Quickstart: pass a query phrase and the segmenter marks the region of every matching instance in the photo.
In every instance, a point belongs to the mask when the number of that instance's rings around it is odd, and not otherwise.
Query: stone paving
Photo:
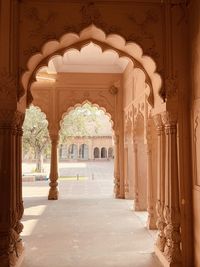
[[[26,246],[26,255],[22,267],[161,267],[153,252],[153,247],[154,241],[150,232],[146,230],[142,218],[132,211],[132,201],[124,200],[117,200],[112,198],[113,182],[113,168],[112,163],[105,164],[99,163],[73,166],[75,173],[82,168],[87,170],[88,179],[84,180],[61,180],[59,185],[60,191],[60,196],[58,201],[47,201],[48,189],[48,182],[24,183],[23,191],[25,207],[25,211],[23,219],[24,226],[23,236]],[[63,172],[72,173],[72,169],[66,168]],[[93,180],[91,174],[95,174]]]

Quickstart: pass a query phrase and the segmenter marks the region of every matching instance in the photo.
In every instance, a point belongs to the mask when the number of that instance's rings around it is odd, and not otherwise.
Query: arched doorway
[[[98,94],[99,98],[97,99],[95,94],[93,94],[91,90],[77,90],[77,89],[69,91],[67,96],[68,102],[62,101],[65,98],[63,92],[60,92],[60,97],[59,114],[57,114],[56,118],[61,118],[65,110],[75,106],[78,103],[83,103],[86,99],[92,103],[96,103],[100,106],[104,107],[111,115],[114,122],[114,126],[117,130],[115,134],[115,174],[116,196],[120,198],[124,197],[123,157],[123,153],[120,153],[122,149],[123,145],[123,125],[119,123],[123,121],[121,117],[123,113],[123,104],[121,100],[122,92],[120,89],[119,76],[114,75],[114,79],[112,75],[112,86],[110,86],[110,79],[108,84],[104,85],[108,91],[103,91]],[[132,66],[131,62],[137,62],[137,66],[141,68],[144,73],[145,77],[145,81],[149,90],[146,96],[150,104],[153,106],[153,88],[150,77],[152,75],[154,74],[153,68],[149,67],[147,72],[142,63],[135,60],[133,56],[126,53],[115,47],[108,45],[108,48],[113,48],[113,50],[119,54],[132,59],[129,62],[129,66],[133,67]],[[34,70],[31,79],[36,78],[37,82],[32,86],[32,95],[34,100],[34,91],[40,83],[43,80],[44,76],[42,76],[46,71],[44,66],[46,63],[45,57],[42,63],[41,61]],[[88,46],[92,45],[101,47],[102,43],[94,40],[89,39],[85,41],[88,45]],[[46,76],[45,79],[46,80],[54,82],[55,80],[54,74],[52,77]],[[53,183],[51,183],[51,189],[56,187],[56,181],[55,177]],[[55,63],[53,57],[54,59],[54,53],[51,53],[51,62]],[[77,45],[83,46],[85,42],[81,42]],[[58,121],[54,121],[55,125],[59,122]],[[58,54],[64,52],[60,50]],[[159,78],[157,77],[158,85],[159,83]],[[54,148],[51,152],[55,151],[55,146]],[[100,153],[106,155],[107,154],[107,150],[106,153]],[[149,77],[149,71],[151,74]],[[80,75],[78,79],[81,79]],[[30,100],[31,102],[31,98],[29,94]],[[75,50],[77,47],[75,45]],[[90,83],[89,87],[92,85]],[[58,130],[59,127],[56,126]]]
[[[101,158],[107,158],[107,149],[104,147],[102,147],[101,150]]]
[[[125,43],[119,35],[115,35],[108,41],[104,32],[93,25],[91,25],[82,32],[81,39],[80,36],[68,42],[73,37],[69,34],[67,34],[61,39],[65,42],[61,44],[58,41],[57,43],[47,42],[41,54],[39,59],[37,54],[31,58],[29,62],[29,69],[22,77],[22,83],[28,95],[28,102],[36,101],[34,95],[35,88],[44,81],[55,83],[56,76],[63,67],[59,65],[60,57],[65,57],[65,53],[72,56],[74,52],[73,50],[80,51],[84,51],[86,55],[90,55],[93,53],[87,52],[88,47],[95,50],[96,49],[101,52],[106,51],[105,54],[111,51],[112,57],[115,53],[117,60],[119,59],[118,69],[107,71],[111,73],[122,73],[129,63],[129,68],[133,68],[134,64],[144,73],[145,83],[148,88],[146,96],[147,101],[153,108],[155,97],[158,105],[162,100],[153,92],[158,92],[161,85],[161,77],[155,72],[156,66],[152,59],[148,57],[143,57],[141,48],[136,44],[132,42],[128,45]],[[122,126],[118,125],[119,121],[123,121],[119,117],[122,112],[117,112],[118,115],[115,114],[117,109],[123,109],[121,100],[122,93],[119,89],[119,79],[116,75],[116,79],[112,78],[112,82],[109,81],[109,86],[107,93],[102,89],[99,99],[96,98],[96,94],[90,93],[90,90],[78,90],[68,91],[69,95],[67,95],[68,103],[65,102],[62,93],[60,93],[59,114],[55,117],[60,118],[65,110],[71,106],[76,105],[77,102],[81,103],[87,99],[88,100],[93,103],[98,103],[99,106],[104,106],[107,111],[112,115],[115,127],[119,129],[118,137],[121,144],[118,146],[121,146],[123,142],[122,133]],[[116,179],[121,179],[121,182],[115,182],[120,187],[116,190],[120,191],[119,195],[124,198],[123,166],[123,156],[120,154],[121,159],[117,160],[120,176]],[[77,77],[70,74],[73,83]],[[53,121],[54,127],[60,127],[56,124],[59,122]],[[95,68],[90,66],[90,70],[96,72]],[[91,77],[87,77],[87,81],[92,81]],[[33,64],[35,61],[37,57],[37,64]],[[46,71],[50,67],[52,71]],[[67,62],[67,60],[62,60],[62,62]],[[36,84],[32,82],[36,80]],[[78,81],[81,77],[79,75]]]
[[[81,144],[79,148],[79,159],[86,160],[88,160],[89,156],[89,148],[87,144]]]
[[[68,151],[68,158],[71,159],[77,159],[78,157],[78,148],[76,144],[71,144],[70,146],[69,144]]]
[[[99,158],[100,154],[99,149],[100,148],[96,147],[95,146],[94,150],[93,154],[94,152],[94,156],[95,160],[97,158]]]

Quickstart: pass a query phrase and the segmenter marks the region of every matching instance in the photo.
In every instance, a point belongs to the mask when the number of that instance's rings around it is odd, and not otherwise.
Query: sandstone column
[[[115,134],[114,137],[114,193],[116,198],[119,198],[120,196],[120,180],[119,163],[119,134]]]
[[[166,226],[164,230],[166,238],[166,242],[164,250],[164,255],[169,263],[177,265],[181,263],[181,253],[180,244],[181,240],[180,227],[180,216],[179,193],[178,166],[177,147],[177,120],[176,115],[168,112],[162,113],[162,117],[165,129],[166,141],[166,152],[165,175],[165,200],[164,215]]]
[[[157,199],[156,206],[157,216],[158,216],[156,224],[158,229],[158,234],[157,238],[156,243],[157,248],[163,253],[166,241],[166,240],[164,232],[165,224],[166,226],[165,221],[163,213],[164,209],[165,193],[165,156],[164,154],[165,150],[164,129],[161,118],[161,114],[157,114],[154,118],[154,122],[156,126],[157,132],[157,184]]]
[[[22,126],[24,120],[25,114],[18,112],[17,113],[16,120],[17,124],[16,133],[16,195],[17,201],[16,206],[17,210],[17,221],[18,219],[15,229],[15,230],[19,236],[23,229],[23,225],[21,222],[24,210],[23,204],[22,189],[22,137],[23,133]],[[18,247],[19,251],[22,251],[23,248],[20,236],[19,237]]]
[[[126,147],[124,149],[124,187],[125,199],[128,199],[129,197],[129,184],[128,169],[128,147],[126,144]]]
[[[58,135],[51,135],[50,133],[51,145],[51,158],[50,175],[50,184],[49,182],[50,188],[48,198],[50,200],[57,200],[58,198],[58,181],[57,183],[58,177],[58,160],[57,156],[58,152],[57,152],[59,137]]]
[[[138,167],[137,150],[137,145],[134,141],[133,143],[133,168],[134,184],[134,207],[135,211],[139,211],[140,210],[139,205],[139,198],[138,189],[139,191],[138,184]]]
[[[21,148],[19,140],[18,135],[19,134],[17,129],[18,125],[19,113],[13,110],[2,110],[1,108],[0,113],[0,207],[0,263],[1,267],[8,267],[15,266],[21,259],[23,251],[23,244],[19,234],[23,228],[21,223],[19,223],[23,213],[23,207],[21,191],[21,167],[17,167],[19,163],[21,165],[19,154],[20,154],[19,149]]]
[[[147,228],[150,229],[156,229],[155,216],[154,212],[154,208],[153,189],[153,184],[152,167],[152,153],[151,146],[148,142],[147,147],[147,213],[148,211]]]

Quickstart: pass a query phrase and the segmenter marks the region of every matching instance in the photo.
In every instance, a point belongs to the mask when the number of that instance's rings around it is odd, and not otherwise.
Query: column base
[[[155,254],[164,267],[180,267],[183,265],[179,262],[180,263],[172,263],[168,262],[164,255],[163,254],[156,245],[155,247],[154,245],[154,248]]]
[[[152,230],[157,230],[156,222],[154,218],[152,216],[148,216],[147,223],[146,222],[147,229]]]
[[[124,196],[123,196],[119,194],[114,194],[114,198],[117,199],[124,199]]]
[[[147,210],[148,209],[144,208],[138,206],[134,206],[134,211],[143,211],[147,212]]]
[[[24,259],[25,253],[24,246],[23,248],[20,252],[20,254],[17,258],[16,254],[14,255],[10,254],[5,256],[1,256],[0,259],[1,267],[20,267],[22,264]]]
[[[58,200],[58,197],[59,193],[58,189],[54,189],[50,188],[48,198],[48,200]]]
[[[22,265],[25,255],[25,250],[23,247],[23,250],[17,261],[17,263],[15,264],[16,265],[12,267],[20,267]]]

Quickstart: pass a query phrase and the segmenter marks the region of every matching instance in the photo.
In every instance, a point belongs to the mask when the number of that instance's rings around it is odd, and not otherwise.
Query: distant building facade
[[[113,146],[113,141],[111,136],[94,136],[92,137],[74,137],[68,138],[68,143],[64,144],[60,144],[59,151],[59,159],[62,160],[98,160],[113,159],[114,155]]]

